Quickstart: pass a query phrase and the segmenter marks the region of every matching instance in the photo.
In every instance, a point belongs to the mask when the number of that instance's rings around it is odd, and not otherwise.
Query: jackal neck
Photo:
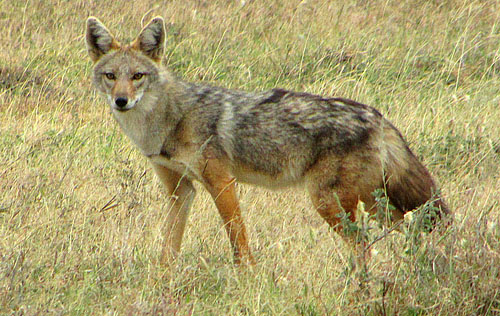
[[[145,91],[141,99],[135,107],[129,111],[123,112],[113,110],[113,115],[125,133],[141,151],[145,156],[159,155],[162,147],[166,139],[172,138],[176,127],[182,119],[185,112],[182,106],[182,97],[184,90],[177,80],[173,79],[172,75],[165,71],[161,73],[160,79]]]

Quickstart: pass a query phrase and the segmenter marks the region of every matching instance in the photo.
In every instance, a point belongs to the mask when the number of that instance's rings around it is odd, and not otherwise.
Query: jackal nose
[[[127,104],[128,103],[128,99],[125,97],[119,97],[115,99],[115,103],[116,105],[119,109],[123,109]]]

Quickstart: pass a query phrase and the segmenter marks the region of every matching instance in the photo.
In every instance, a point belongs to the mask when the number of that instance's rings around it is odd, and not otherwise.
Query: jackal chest
[[[148,156],[159,153],[166,135],[165,128],[157,122],[147,120],[140,112],[136,113],[116,113],[116,111],[113,113],[122,130],[144,155]]]
[[[200,178],[199,172],[197,172],[197,168],[193,165],[194,161],[184,159],[174,158],[169,158],[165,156],[160,154],[161,155],[156,155],[148,156],[151,162],[160,165],[178,173],[186,177],[191,180],[199,180]]]

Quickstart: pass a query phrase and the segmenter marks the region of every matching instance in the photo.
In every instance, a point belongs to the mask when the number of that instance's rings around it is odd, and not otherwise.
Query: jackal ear
[[[97,18],[93,17],[89,17],[87,20],[86,37],[87,50],[91,58],[94,62],[98,61],[101,56],[107,53],[112,49],[117,49],[121,46],[114,38],[109,31]]]
[[[160,62],[164,53],[165,41],[165,28],[164,21],[162,17],[156,17],[143,29],[133,43],[132,42],[132,47],[140,51],[155,61]]]

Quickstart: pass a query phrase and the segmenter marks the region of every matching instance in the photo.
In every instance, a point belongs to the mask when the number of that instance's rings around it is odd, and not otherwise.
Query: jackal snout
[[[110,99],[111,107],[119,111],[126,111],[132,109],[140,98],[141,93],[137,91],[137,85],[141,85],[143,82],[136,82],[139,80],[134,80],[130,79],[128,74],[116,74],[114,80],[110,80],[109,84],[113,86],[111,88]]]
[[[126,97],[117,97],[115,100],[115,104],[118,110],[124,111],[128,109],[126,107],[128,103],[128,98]]]

